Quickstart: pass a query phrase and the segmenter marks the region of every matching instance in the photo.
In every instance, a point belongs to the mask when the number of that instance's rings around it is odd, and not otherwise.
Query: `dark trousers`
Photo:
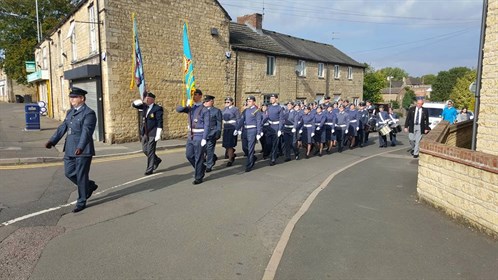
[[[255,162],[254,158],[255,156],[255,152],[256,136],[257,132],[255,128],[250,128],[252,129],[244,129],[242,135],[241,134],[242,142],[242,147],[244,152],[247,156],[247,158],[246,169],[250,169],[254,166]]]
[[[286,160],[291,158],[291,151],[293,152],[295,156],[299,156],[299,151],[296,144],[297,140],[296,135],[296,133],[291,133],[293,132],[289,129],[290,130],[285,129],[284,131],[283,138],[285,155]]]
[[[158,162],[160,160],[159,159],[156,154],[156,143],[157,143],[154,139],[154,137],[142,137],[141,141],[142,145],[142,149],[143,153],[147,156],[147,163],[146,172],[152,172],[153,170],[154,164]]]
[[[379,131],[379,147],[382,147],[387,146],[387,136],[384,135],[384,137]]]
[[[77,185],[78,191],[77,207],[82,207],[86,205],[86,198],[89,191],[90,186],[96,183],[93,181],[89,180],[89,174],[92,157],[65,157],[64,160],[65,176],[72,182]]]
[[[276,161],[277,158],[279,153],[279,137],[277,137],[277,134],[272,132],[267,135],[265,135],[266,139],[266,142],[269,147],[270,150],[269,151],[270,158],[272,162]]]
[[[188,139],[186,146],[186,159],[190,162],[194,169],[195,175],[194,174],[195,180],[200,180],[204,178],[206,166],[204,165],[205,157],[204,158],[205,148],[201,146],[201,139]]]
[[[391,145],[393,146],[397,145],[396,134],[395,132],[391,131],[389,135],[390,137]]]
[[[364,126],[360,126],[360,129],[358,131],[358,140],[357,144],[361,146],[363,146],[366,142],[366,132],[364,128],[362,127]]]
[[[215,150],[216,140],[213,138],[208,138],[206,144],[206,164],[205,162],[206,167],[210,169],[213,168],[214,165],[216,160],[217,160],[217,156],[215,154]]]
[[[336,127],[335,130],[337,143],[338,145],[338,150],[341,151],[343,150],[343,148],[345,137],[345,129],[347,128],[340,127]]]

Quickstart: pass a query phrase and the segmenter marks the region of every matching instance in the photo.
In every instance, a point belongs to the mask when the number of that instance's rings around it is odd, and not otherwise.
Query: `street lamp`
[[[391,95],[392,82],[391,82],[394,77],[392,76],[388,76],[387,79],[389,82],[389,95]]]

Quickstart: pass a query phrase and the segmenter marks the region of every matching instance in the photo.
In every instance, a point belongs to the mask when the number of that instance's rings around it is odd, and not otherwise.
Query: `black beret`
[[[225,102],[230,101],[228,102],[233,102],[233,98],[231,97],[226,97],[225,100]]]
[[[204,100],[205,102],[210,101],[215,99],[215,97],[211,95],[204,95]]]
[[[69,92],[69,97],[72,97],[85,96],[87,93],[88,92],[80,88],[74,87],[72,87],[70,94]]]
[[[332,98],[329,96],[325,96],[324,99],[326,100],[330,100]]]
[[[145,96],[146,97],[150,97],[155,99],[157,97],[151,92],[147,92]]]
[[[273,97],[278,98],[278,94],[270,94],[270,97]]]
[[[194,92],[194,94],[201,95],[203,94],[201,90],[200,89],[196,89]]]
[[[252,96],[248,96],[246,100],[249,100],[256,101],[256,98],[255,97],[251,95]]]

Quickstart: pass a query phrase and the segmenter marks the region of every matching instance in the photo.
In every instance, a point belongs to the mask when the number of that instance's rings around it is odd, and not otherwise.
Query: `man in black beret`
[[[163,107],[159,105],[155,104],[155,95],[151,92],[147,92],[144,97],[143,101],[139,99],[134,101],[132,105],[135,108],[139,110],[141,116],[140,135],[140,141],[141,139],[143,153],[147,156],[147,166],[144,175],[149,175],[153,174],[153,171],[157,169],[162,160],[156,155],[156,144],[161,138],[163,127]]]
[[[72,107],[67,113],[63,123],[59,126],[54,134],[46,144],[45,147],[49,149],[56,145],[65,134],[67,134],[64,146],[64,158],[65,176],[78,187],[78,197],[76,206],[73,210],[74,213],[80,212],[86,208],[86,201],[98,187],[95,182],[89,179],[89,174],[92,158],[95,154],[93,135],[97,121],[95,112],[85,104],[87,91],[79,88],[73,87],[69,95],[69,100]]]

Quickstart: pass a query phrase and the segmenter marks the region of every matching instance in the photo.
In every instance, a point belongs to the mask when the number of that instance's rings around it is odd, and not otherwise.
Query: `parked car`
[[[445,103],[427,102],[423,104],[423,108],[427,108],[429,112],[429,125],[432,130],[442,119],[442,114],[443,110],[446,105]]]

